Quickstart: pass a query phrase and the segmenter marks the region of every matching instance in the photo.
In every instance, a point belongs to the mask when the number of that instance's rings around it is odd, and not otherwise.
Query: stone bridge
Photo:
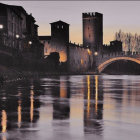
[[[133,54],[128,53],[126,54],[122,52],[122,53],[104,54],[105,55],[101,54],[97,55],[96,58],[96,64],[97,70],[100,74],[107,66],[116,61],[122,60],[126,60],[135,62],[139,64],[140,64],[140,54],[137,53]]]

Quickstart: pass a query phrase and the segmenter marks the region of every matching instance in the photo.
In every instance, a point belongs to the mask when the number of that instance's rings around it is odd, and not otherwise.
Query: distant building
[[[83,22],[83,46],[87,47],[91,47],[90,48],[93,52],[96,51],[100,50],[102,48],[103,42],[103,15],[100,13],[94,12],[92,13],[84,13],[82,14]]]
[[[103,53],[115,53],[122,52],[123,51],[122,46],[122,42],[117,40],[113,40],[115,41],[111,41],[110,44],[111,45],[103,45],[103,50],[102,48]]]
[[[38,25],[35,24],[35,18],[30,14],[31,15],[27,14],[27,13],[24,8],[20,6],[10,5],[0,3],[0,32],[1,40],[0,47],[15,49],[22,52],[23,51],[31,50],[34,52],[38,52],[33,49],[37,49],[38,50],[41,45],[38,38]]]

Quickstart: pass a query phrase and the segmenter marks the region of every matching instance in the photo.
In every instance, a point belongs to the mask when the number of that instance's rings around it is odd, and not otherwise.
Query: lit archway
[[[101,73],[107,66],[116,61],[123,60],[127,60],[138,63],[139,64],[140,64],[140,60],[139,60],[135,58],[127,57],[115,57],[117,58],[112,58],[104,62],[98,66],[98,72]]]

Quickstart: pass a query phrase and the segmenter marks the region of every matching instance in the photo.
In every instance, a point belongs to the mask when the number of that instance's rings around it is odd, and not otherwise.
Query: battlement
[[[95,17],[102,17],[103,15],[103,14],[96,12],[90,12],[88,13],[82,13],[82,17],[84,18]]]
[[[84,49],[90,49],[87,47],[82,46],[84,45],[79,44],[75,44],[75,42],[73,43],[69,42],[68,46],[71,47],[79,48]]]

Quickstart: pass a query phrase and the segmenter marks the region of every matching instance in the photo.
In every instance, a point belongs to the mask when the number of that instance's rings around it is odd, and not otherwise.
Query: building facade
[[[20,6],[10,5],[0,3],[0,38],[1,44],[0,42],[0,47],[7,48],[9,48],[6,50],[17,50],[21,52],[25,52],[34,50],[34,52],[40,48],[43,49],[40,47],[41,45],[38,38],[38,25],[35,24],[35,19],[30,13],[30,15],[26,12],[24,8]]]

